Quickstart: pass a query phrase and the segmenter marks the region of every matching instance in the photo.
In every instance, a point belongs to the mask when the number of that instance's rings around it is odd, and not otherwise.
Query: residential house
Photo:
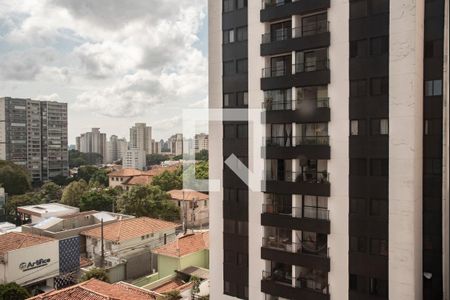
[[[171,200],[175,204],[180,208],[180,220],[187,226],[193,226],[197,227],[207,225],[209,224],[209,207],[208,209],[209,195],[189,189],[183,189],[181,190],[172,190],[168,192],[170,194]]]
[[[30,300],[51,300],[72,299],[95,300],[155,300],[162,295],[160,294],[137,287],[124,282],[119,282],[112,284],[102,281],[93,278],[89,280],[64,289],[51,291],[30,298]]]
[[[37,223],[51,217],[59,217],[73,214],[79,212],[79,208],[66,205],[58,203],[47,203],[43,204],[38,204],[34,205],[22,206],[18,207],[17,210],[23,223],[27,223],[29,222],[33,223]]]

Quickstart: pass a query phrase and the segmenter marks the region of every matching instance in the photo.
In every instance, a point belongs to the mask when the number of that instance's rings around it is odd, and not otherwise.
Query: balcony
[[[283,123],[287,122],[298,123],[306,123],[329,122],[330,120],[329,97],[324,98],[295,100],[275,101],[269,98],[264,101],[262,105],[263,109],[265,109],[265,119],[266,123]]]
[[[282,209],[277,204],[263,204],[263,212],[261,216],[261,224],[264,226],[268,226],[313,232],[325,234],[330,234],[330,229],[329,212],[327,209],[315,207],[286,207]]]
[[[326,85],[330,83],[329,60],[320,60],[304,63],[298,63],[291,66],[286,66],[281,68],[277,67],[270,67],[262,69],[261,88],[264,90],[290,88],[294,86],[309,86]]]
[[[266,139],[265,158],[270,159],[295,159],[307,157],[309,159],[330,159],[330,155],[329,136],[301,136],[293,137],[285,136],[283,137],[269,137]]]
[[[298,194],[330,197],[330,184],[328,180],[329,174],[325,171],[316,171],[294,172],[287,171],[280,174],[267,173],[262,187],[264,192],[286,194],[286,193],[293,194]]]
[[[285,0],[262,0],[262,8],[260,12],[260,22],[269,22],[277,20],[284,19],[293,15],[299,15],[311,13],[329,8],[330,6],[330,0],[303,0],[299,1]]]
[[[329,21],[321,21],[316,23],[302,28],[282,29],[266,33],[262,35],[261,52],[261,56],[273,55],[295,51],[302,51],[308,49],[330,47]]]
[[[327,245],[319,245],[315,242],[303,241],[298,241],[294,243],[289,240],[284,240],[274,236],[270,236],[266,238],[263,238],[261,252],[261,258],[267,260],[274,261],[286,264],[318,269],[326,272],[330,272],[330,262]]]
[[[286,272],[280,272],[276,270],[272,273],[263,271],[261,286],[262,292],[275,296],[296,300],[302,300],[306,299],[317,300],[329,300],[330,298],[328,285],[324,279],[312,276],[308,277],[303,277],[293,278],[292,275]]]

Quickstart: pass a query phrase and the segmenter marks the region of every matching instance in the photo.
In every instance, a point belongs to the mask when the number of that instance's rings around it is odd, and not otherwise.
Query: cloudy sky
[[[182,108],[207,107],[207,39],[206,0],[0,0],[0,97],[7,96],[61,101],[69,103],[69,143],[74,143],[75,136],[94,127],[100,127],[104,133],[128,137],[128,129],[135,122],[145,122],[152,126],[155,138],[166,138],[171,134],[181,130],[180,116]]]

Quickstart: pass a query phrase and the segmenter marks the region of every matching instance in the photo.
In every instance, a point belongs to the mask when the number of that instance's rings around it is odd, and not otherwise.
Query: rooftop
[[[209,197],[209,195],[193,190],[189,189],[183,189],[181,190],[172,190],[168,192],[170,195],[172,199],[177,200],[191,201],[198,200],[207,200]]]
[[[73,214],[79,212],[79,208],[74,207],[58,203],[48,203],[44,204],[32,205],[18,207],[18,211],[22,213],[25,213],[30,215],[41,216],[44,214],[53,214],[66,215]]]
[[[157,293],[162,294],[175,290],[183,291],[189,288],[193,285],[193,282],[185,282],[179,279],[174,279],[160,285],[160,286],[154,288],[151,290]]]
[[[31,298],[29,299],[38,300],[70,300],[72,299],[87,300],[152,300],[156,299],[159,294],[122,282],[111,284],[95,279],[91,279],[81,283],[64,289],[51,291]]]
[[[41,244],[50,242],[55,241],[55,239],[47,237],[30,234],[26,233],[16,232],[11,232],[0,235],[0,256],[2,256],[7,252],[23,248],[25,248]]]
[[[170,229],[174,229],[180,226],[175,223],[162,220],[145,217],[137,218],[123,220],[109,224],[104,226],[104,239],[106,240],[118,242],[133,239],[148,234],[155,233]],[[101,229],[102,228],[98,227],[93,229],[81,232],[81,234],[87,236],[97,238],[101,238]]]
[[[180,257],[194,253],[202,250],[209,249],[209,232],[203,232],[199,233],[189,234],[179,238],[176,240],[158,248],[154,249],[154,252],[161,255],[171,256],[176,257]]]
[[[129,185],[145,185],[150,183],[153,176],[148,174],[146,175],[139,175],[131,177],[131,178],[124,183],[124,184]]]
[[[115,171],[114,171],[108,174],[109,177],[128,177],[140,175],[144,172],[141,171],[136,169],[127,168],[126,168]]]

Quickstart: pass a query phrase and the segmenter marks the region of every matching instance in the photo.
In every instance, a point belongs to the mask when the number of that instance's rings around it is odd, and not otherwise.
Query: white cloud
[[[198,35],[206,16],[206,0],[76,0],[0,0],[0,19],[5,20],[0,28],[6,28],[2,38],[0,32],[0,40],[5,41],[12,50],[3,51],[0,46],[0,76],[4,79],[25,82],[19,87],[24,88],[27,81],[43,81],[46,87],[52,86],[51,82],[57,83],[59,88],[65,87],[71,91],[67,96],[58,91],[62,99],[71,99],[70,107],[77,112],[89,113],[111,117],[130,118],[136,116],[142,116],[152,109],[167,105],[204,105],[207,94],[207,58],[195,45],[199,40]],[[55,92],[46,88],[40,95],[51,95]],[[48,56],[49,47],[54,57]],[[76,117],[70,119],[76,121]]]

